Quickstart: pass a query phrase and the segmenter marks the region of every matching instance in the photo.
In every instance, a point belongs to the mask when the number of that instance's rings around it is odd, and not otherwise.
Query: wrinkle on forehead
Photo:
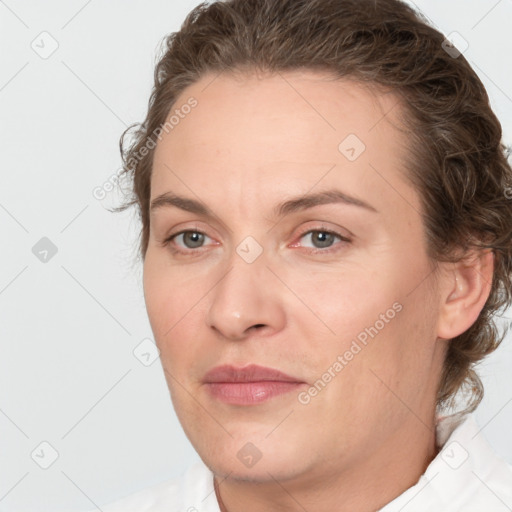
[[[249,215],[262,210],[261,206],[274,194],[305,192],[313,187],[338,185],[354,195],[370,194],[368,202],[395,202],[391,206],[404,214],[412,207],[419,207],[413,191],[400,177],[407,137],[394,126],[400,124],[402,107],[397,95],[378,87],[308,71],[275,74],[260,78],[250,75],[234,77],[230,75],[206,76],[185,90],[175,104],[183,103],[192,95],[199,104],[157,144],[152,187],[156,195],[175,185],[184,191],[190,187],[200,196],[206,197],[221,194],[223,198],[230,198],[230,207],[240,215]],[[364,142],[366,149],[356,161],[350,163],[340,152],[338,145],[349,134],[355,134]],[[173,175],[165,167],[173,168]]]

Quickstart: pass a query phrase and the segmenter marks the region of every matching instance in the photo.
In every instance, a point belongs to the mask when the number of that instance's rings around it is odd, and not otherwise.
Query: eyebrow
[[[298,196],[287,200],[275,206],[273,210],[274,216],[281,217],[321,205],[328,204],[342,204],[356,206],[377,213],[379,212],[373,206],[358,198],[349,195],[337,189],[332,189],[316,193]],[[168,192],[158,196],[151,201],[150,211],[153,212],[161,208],[173,206],[198,215],[209,217],[216,217],[212,210],[199,201]]]

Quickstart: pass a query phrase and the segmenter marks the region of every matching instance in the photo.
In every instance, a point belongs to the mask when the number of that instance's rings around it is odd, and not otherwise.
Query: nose
[[[248,263],[235,253],[230,261],[229,269],[213,288],[209,295],[210,301],[206,314],[206,322],[208,327],[216,331],[217,335],[230,340],[243,340],[257,332],[261,335],[269,335],[282,329],[285,324],[285,312],[282,298],[283,286],[266,265],[266,261],[262,255],[254,262]]]

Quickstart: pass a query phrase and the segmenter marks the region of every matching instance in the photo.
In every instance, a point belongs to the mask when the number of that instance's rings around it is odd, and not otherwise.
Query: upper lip
[[[237,367],[229,365],[225,365],[214,367],[205,374],[204,379],[204,383],[237,382],[251,382],[272,381],[295,382],[302,382],[301,380],[286,374],[276,369],[252,364],[242,367]]]

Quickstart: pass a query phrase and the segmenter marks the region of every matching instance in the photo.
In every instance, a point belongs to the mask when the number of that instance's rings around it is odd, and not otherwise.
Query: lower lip
[[[259,381],[257,382],[243,382],[229,383],[225,382],[213,383],[207,383],[207,387],[210,393],[216,398],[228,404],[243,405],[259,404],[279,395],[285,394],[295,390],[304,385],[304,383],[295,382],[273,381]]]

